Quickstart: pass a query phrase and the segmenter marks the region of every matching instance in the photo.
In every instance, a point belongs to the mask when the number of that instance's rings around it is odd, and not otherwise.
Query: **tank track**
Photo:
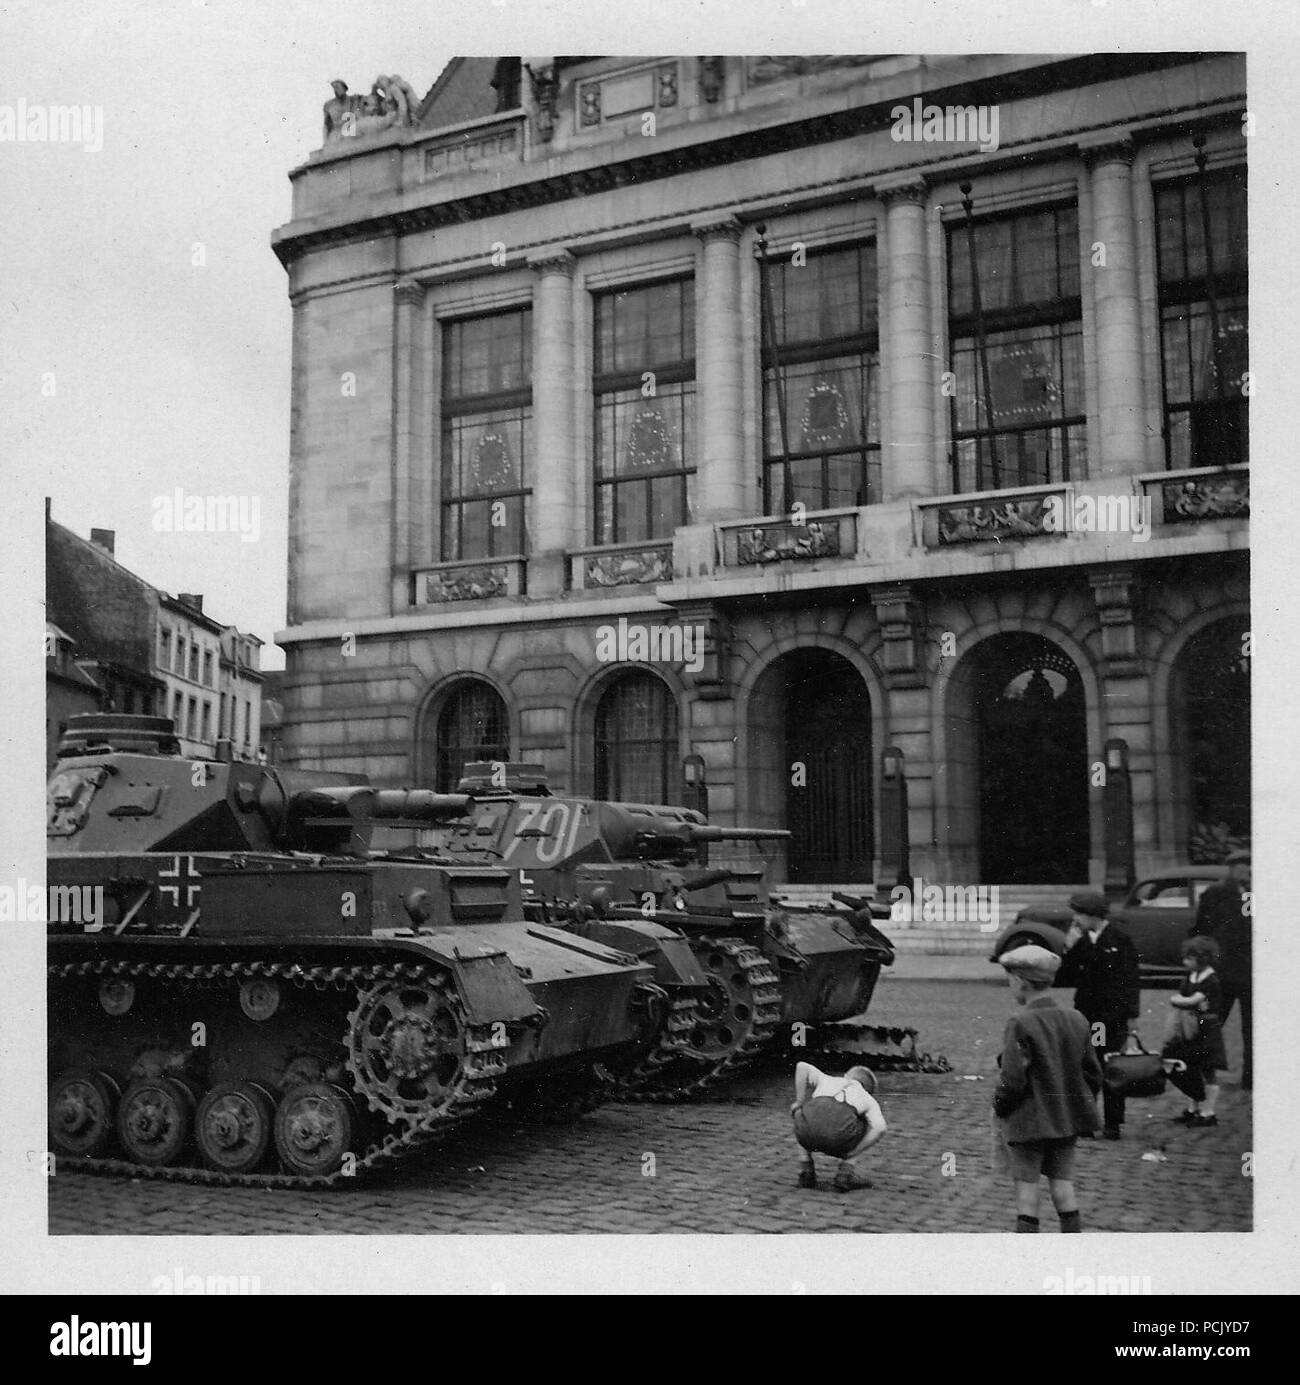
[[[667,1103],[692,1099],[702,1094],[725,1076],[730,1075],[752,1062],[768,1047],[777,1030],[781,1014],[781,998],[777,973],[760,950],[742,939],[733,937],[711,937],[691,946],[727,953],[744,974],[752,996],[753,1007],[750,1027],[746,1037],[721,1059],[697,1059],[688,1053],[669,1053],[656,1065],[656,1069],[641,1086],[622,1095],[625,1100]],[[692,1065],[679,1075],[668,1065],[678,1063]]]
[[[824,1026],[811,1036],[806,1047],[791,1048],[791,1052],[815,1060],[841,1064],[847,1061],[881,1072],[913,1072],[943,1075],[953,1070],[946,1056],[917,1051],[918,1031],[912,1027],[895,1027],[835,1022]],[[833,1037],[834,1043],[826,1042]]]
[[[614,1099],[634,1100],[639,1092],[652,1082],[666,1065],[683,1056],[683,1051],[696,1024],[697,1000],[693,995],[671,998],[665,1023],[657,1044],[633,1067],[622,1074],[603,1069]]]
[[[392,1130],[357,1157],[353,1171],[318,1175],[225,1172],[198,1165],[151,1166],[120,1159],[57,1154],[58,1170],[196,1184],[306,1191],[352,1185],[367,1173],[392,1165],[407,1153],[439,1139],[495,1094],[495,1079],[506,1070],[488,1024],[466,1025],[467,1079],[455,1096],[455,1106]],[[312,966],[264,961],[187,964],[104,960],[48,965],[47,974],[52,979],[91,975],[157,979],[202,988],[250,978],[272,978],[303,988],[348,990],[390,981],[417,981],[436,986],[444,979],[436,968],[415,964]],[[357,1101],[365,1101],[365,1093],[356,1092]],[[347,1035],[341,1035],[340,1046],[346,1047]]]

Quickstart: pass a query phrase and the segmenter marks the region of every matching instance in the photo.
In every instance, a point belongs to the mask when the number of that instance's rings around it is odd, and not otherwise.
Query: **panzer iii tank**
[[[424,837],[450,855],[488,851],[503,864],[518,869],[535,914],[582,936],[623,948],[657,964],[657,979],[673,990],[658,968],[658,938],[684,937],[703,974],[704,993],[692,992],[680,1016],[686,1040],[621,1074],[621,1086],[640,1095],[670,1098],[698,1093],[767,1048],[790,1045],[806,1053],[832,1052],[880,1067],[920,1067],[913,1030],[843,1023],[868,1009],[881,968],[893,963],[893,946],[872,920],[889,912],[868,899],[843,898],[844,910],[787,907],[772,899],[762,869],[710,868],[707,851],[713,843],[783,839],[784,831],[711,826],[692,809],[553,796],[539,766],[483,762],[468,765],[459,789],[473,793],[475,806],[468,818],[441,823]]]
[[[517,870],[411,851],[375,852],[369,846],[376,823],[421,827],[462,818],[473,806],[466,796],[374,788],[334,775],[180,757],[169,719],[95,715],[72,718],[46,791],[52,922],[48,924],[50,1137],[60,1167],[271,1186],[324,1187],[384,1165],[447,1131],[495,1097],[544,1111],[588,1105],[609,1087],[599,1068],[626,1068],[660,1046],[669,1006],[651,966],[620,950],[525,918]]]

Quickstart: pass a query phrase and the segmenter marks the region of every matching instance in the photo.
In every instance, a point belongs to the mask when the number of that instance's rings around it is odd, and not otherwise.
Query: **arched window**
[[[437,719],[435,777],[437,791],[453,793],[462,776],[464,765],[472,761],[509,759],[509,730],[505,706],[499,695],[487,684],[476,681],[468,681],[460,684],[447,695]]]
[[[627,802],[674,803],[680,799],[678,765],[678,723],[676,702],[666,685],[654,675],[636,672],[623,675],[606,690],[598,704],[595,721],[596,798]]]

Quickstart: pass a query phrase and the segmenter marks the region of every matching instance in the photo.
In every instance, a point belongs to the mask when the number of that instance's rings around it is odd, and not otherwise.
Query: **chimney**
[[[202,614],[203,608],[203,594],[183,593],[178,593],[178,600],[183,603],[191,607],[198,612]]]
[[[107,552],[110,556],[114,556],[115,544],[115,531],[108,529],[92,528],[90,532],[90,542]]]

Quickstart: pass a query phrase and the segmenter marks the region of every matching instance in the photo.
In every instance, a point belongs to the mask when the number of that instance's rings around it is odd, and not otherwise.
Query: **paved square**
[[[52,1234],[521,1233],[1006,1232],[1014,1226],[1011,1184],[992,1173],[989,1113],[1002,1028],[1013,1003],[1005,986],[973,981],[889,981],[882,985],[870,1016],[875,1023],[916,1025],[923,1049],[946,1054],[955,1069],[947,1075],[881,1074],[879,1096],[890,1132],[865,1163],[875,1188],[840,1196],[829,1187],[833,1160],[818,1191],[795,1186],[797,1153],[790,1135],[791,1078],[786,1065],[770,1065],[724,1087],[711,1101],[687,1105],[611,1105],[569,1126],[522,1126],[490,1115],[376,1181],[327,1195],[194,1187],[133,1180],[58,1176],[50,1182],[50,1229]],[[1240,1033],[1235,1015],[1227,1034],[1230,1062],[1216,1129],[1190,1131],[1169,1122],[1182,1103],[1176,1092],[1156,1101],[1132,1102],[1122,1142],[1081,1141],[1077,1180],[1085,1231],[1249,1231],[1253,1182],[1242,1167],[1251,1145],[1251,1100],[1239,1087]],[[1142,1031],[1151,1041],[1158,1033],[1168,991],[1145,990]],[[1057,1232],[1044,1188],[1042,1230]],[[1165,1154],[1161,1163],[1142,1159],[1151,1150]]]

